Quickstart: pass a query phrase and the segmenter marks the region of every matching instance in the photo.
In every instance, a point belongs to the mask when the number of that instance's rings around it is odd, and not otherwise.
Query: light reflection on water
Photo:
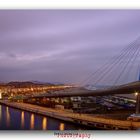
[[[42,129],[45,130],[47,130],[47,118],[45,117],[43,117],[42,125]]]
[[[59,130],[65,130],[65,124],[64,123],[60,123]]]
[[[24,116],[24,111],[22,111],[21,114],[21,128],[24,129],[24,122],[25,124],[24,119],[25,121]]]
[[[30,129],[33,130],[34,128],[34,114],[31,114],[30,125]]]
[[[32,113],[29,112],[16,109],[2,105],[0,105],[0,130],[33,130],[77,130],[82,127],[80,125],[80,127],[73,124],[67,123],[68,122],[63,122],[60,120],[55,119]]]
[[[10,126],[10,118],[9,107],[6,107],[6,124],[9,129]]]

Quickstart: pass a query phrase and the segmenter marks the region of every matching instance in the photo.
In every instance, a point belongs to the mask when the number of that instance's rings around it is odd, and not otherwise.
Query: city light
[[[138,92],[135,92],[135,96],[139,95],[138,94]]]

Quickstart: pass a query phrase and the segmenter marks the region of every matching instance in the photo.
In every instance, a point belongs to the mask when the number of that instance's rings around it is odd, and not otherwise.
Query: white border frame
[[[138,0],[0,0],[0,9],[34,9],[40,9],[44,8],[51,9],[90,9],[88,8],[93,9],[115,9],[113,8],[122,9],[127,9],[140,8],[140,1]]]

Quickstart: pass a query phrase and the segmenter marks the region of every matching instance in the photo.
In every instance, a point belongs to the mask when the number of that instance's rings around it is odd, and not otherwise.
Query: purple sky
[[[113,56],[120,52],[124,47],[135,39],[140,35],[140,10],[43,10],[12,10],[1,10],[0,13],[0,81],[23,80],[35,80],[51,82],[78,82],[88,76],[88,74],[94,71]]]

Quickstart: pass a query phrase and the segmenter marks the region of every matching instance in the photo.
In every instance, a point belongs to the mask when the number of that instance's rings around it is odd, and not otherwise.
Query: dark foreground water
[[[0,105],[0,130],[72,130],[87,129],[82,126],[78,126],[75,124],[73,124],[65,122],[55,119],[49,117],[45,117],[41,115],[36,114],[25,111],[20,110],[9,107],[2,105]]]

